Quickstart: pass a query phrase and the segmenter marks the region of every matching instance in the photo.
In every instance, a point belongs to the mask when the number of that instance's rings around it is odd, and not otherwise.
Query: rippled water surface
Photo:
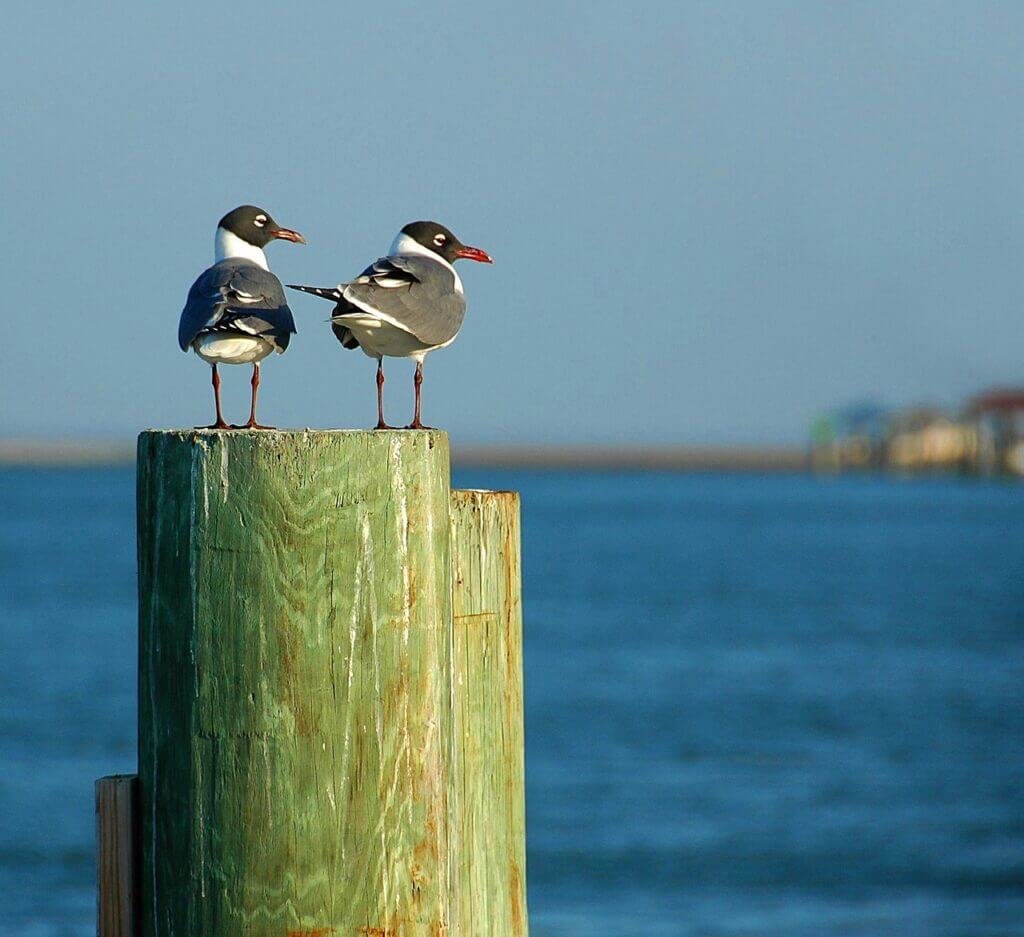
[[[974,482],[685,475],[518,473],[461,473],[458,485],[517,488],[523,494],[530,912],[533,937],[600,935],[900,935],[1024,935],[1024,488]],[[100,775],[135,770],[135,658],[134,481],[131,470],[6,471],[0,473],[0,889],[5,902],[0,934],[94,934],[92,781]]]

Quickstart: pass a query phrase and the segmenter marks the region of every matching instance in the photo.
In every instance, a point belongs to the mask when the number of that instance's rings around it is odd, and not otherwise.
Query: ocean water
[[[523,495],[529,907],[533,937],[701,935],[990,937],[1024,933],[1024,488],[973,481],[639,474],[581,474],[479,471],[456,475],[457,485],[518,488]],[[131,470],[4,470],[0,480],[0,934],[40,937],[94,934],[93,779],[135,769],[135,658],[134,482]]]

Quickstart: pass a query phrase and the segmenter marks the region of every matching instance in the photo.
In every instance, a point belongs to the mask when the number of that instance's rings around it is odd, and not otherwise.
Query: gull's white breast
[[[197,355],[210,364],[246,364],[260,361],[270,354],[274,346],[261,337],[232,334],[207,333],[199,336],[192,345]]]

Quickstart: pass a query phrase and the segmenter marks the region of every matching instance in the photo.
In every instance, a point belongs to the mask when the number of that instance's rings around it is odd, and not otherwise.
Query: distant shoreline
[[[456,468],[494,467],[527,469],[689,471],[768,472],[792,473],[810,470],[806,451],[800,447],[746,446],[590,446],[574,445],[561,447],[529,445],[515,446],[453,445],[452,461]]]
[[[801,447],[771,446],[687,446],[531,445],[453,444],[452,462],[456,469],[487,468],[572,470],[706,471],[795,473],[809,470],[807,451]],[[0,439],[0,467],[55,468],[114,467],[132,465],[135,459],[135,443],[79,440],[42,440]]]
[[[135,458],[135,443],[76,440],[46,440],[0,439],[0,467],[64,467],[115,466],[133,463]]]

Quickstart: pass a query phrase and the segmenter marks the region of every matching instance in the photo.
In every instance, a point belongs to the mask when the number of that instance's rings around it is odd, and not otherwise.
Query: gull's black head
[[[304,237],[296,231],[281,227],[267,211],[255,206],[243,205],[226,214],[220,221],[218,227],[223,228],[248,243],[259,248],[265,247],[272,239],[283,239],[298,243],[306,243]]]
[[[420,245],[451,263],[458,259],[464,258],[486,263],[493,263],[492,258],[483,250],[465,245],[446,227],[436,222],[428,221],[417,221],[404,226],[401,232],[414,240]]]

